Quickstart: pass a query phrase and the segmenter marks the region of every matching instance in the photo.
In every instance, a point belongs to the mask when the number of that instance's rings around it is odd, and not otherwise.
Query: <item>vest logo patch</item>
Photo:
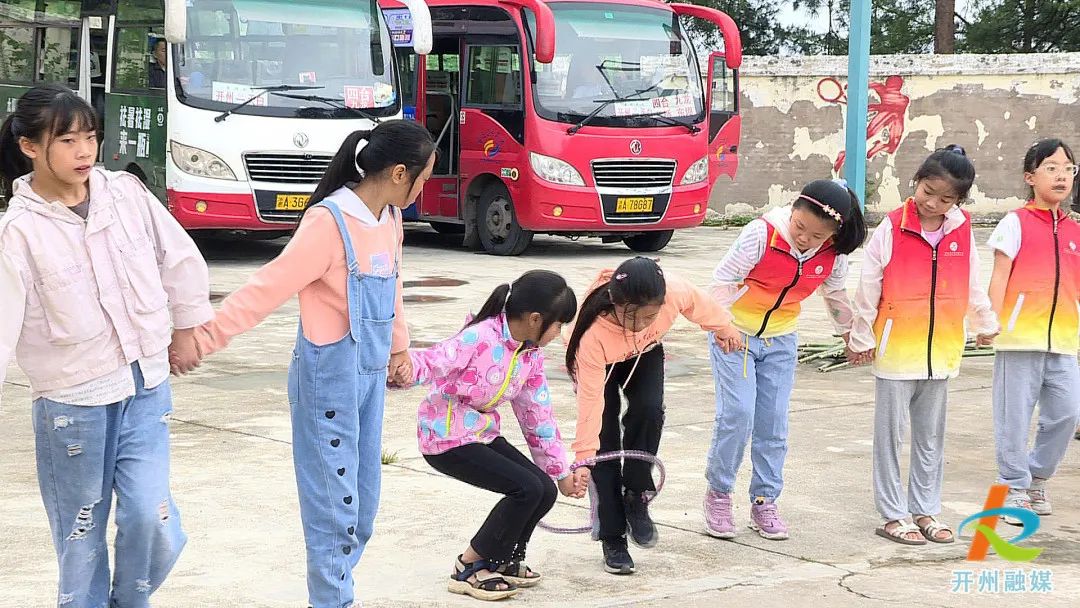
[[[815,269],[815,275],[819,275],[823,274],[824,268],[822,265],[818,265]]]
[[[950,243],[949,247],[950,251],[955,252],[957,251],[958,247],[958,243],[954,241]]]

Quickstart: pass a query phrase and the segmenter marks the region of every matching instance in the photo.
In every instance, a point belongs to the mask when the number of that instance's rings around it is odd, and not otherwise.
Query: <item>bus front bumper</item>
[[[520,202],[515,199],[515,211],[518,221],[525,229],[537,232],[608,232],[617,233],[668,230],[695,227],[703,222],[708,205],[710,187],[708,181],[686,186],[674,186],[668,194],[600,193],[593,187],[563,186],[532,178],[527,184]],[[620,201],[624,204],[630,200],[652,207],[650,212],[638,213],[631,211],[620,212],[616,209]]]
[[[232,230],[268,231],[289,230],[296,225],[296,217],[268,221],[257,213],[255,195],[248,193],[226,193],[188,192],[169,189],[167,193],[168,209],[177,220],[186,230],[211,230],[215,229]]]

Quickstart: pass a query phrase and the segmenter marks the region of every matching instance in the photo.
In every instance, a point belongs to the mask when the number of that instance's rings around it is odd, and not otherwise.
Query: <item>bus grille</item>
[[[318,184],[332,159],[331,155],[322,155],[287,153],[251,153],[243,156],[250,181],[289,184]]]
[[[593,176],[597,187],[608,188],[670,188],[672,184],[676,166],[676,162],[672,160],[654,159],[622,159],[618,160],[596,160],[592,162]]]

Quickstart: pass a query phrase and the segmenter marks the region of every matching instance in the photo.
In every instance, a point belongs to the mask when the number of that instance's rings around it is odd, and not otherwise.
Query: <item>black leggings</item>
[[[598,454],[626,449],[657,453],[665,417],[663,400],[664,384],[664,347],[659,344],[650,351],[643,353],[632,374],[636,361],[632,359],[609,366],[610,377],[605,387],[605,401]],[[599,537],[603,540],[617,540],[626,534],[626,518],[623,499],[623,488],[639,493],[655,490],[651,463],[635,459],[601,462],[591,469],[598,496]],[[627,407],[620,424],[621,399],[620,388],[625,382],[626,388],[622,391],[627,401]]]
[[[500,564],[524,560],[527,544],[537,524],[552,507],[557,497],[556,486],[547,474],[500,436],[489,444],[474,443],[461,446],[437,455],[424,455],[425,460],[438,471],[474,486],[505,495],[495,506],[471,542],[472,548],[486,560]]]

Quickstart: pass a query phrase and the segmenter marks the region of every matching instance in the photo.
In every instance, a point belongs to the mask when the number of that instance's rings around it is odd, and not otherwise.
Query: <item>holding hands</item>
[[[387,384],[393,388],[408,388],[413,384],[414,374],[411,358],[407,350],[405,350],[391,355],[388,365]]]
[[[565,496],[577,499],[583,498],[588,490],[588,485],[592,475],[587,467],[580,467],[571,474],[557,482],[559,491]]]
[[[200,365],[203,357],[195,339],[195,328],[175,329],[172,334],[172,341],[168,349],[170,368],[173,375],[180,376],[192,371]]]
[[[744,345],[743,338],[741,332],[734,327],[730,325],[723,329],[714,332],[714,340],[724,353],[727,354],[740,350]]]

